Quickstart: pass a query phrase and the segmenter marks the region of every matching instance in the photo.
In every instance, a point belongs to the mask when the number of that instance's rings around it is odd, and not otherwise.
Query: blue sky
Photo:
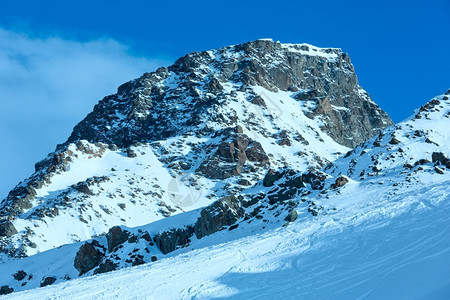
[[[321,47],[338,47],[349,53],[361,84],[378,104],[397,122],[411,115],[415,109],[435,95],[444,93],[450,86],[448,71],[450,67],[450,0],[416,1],[214,1],[102,1],[6,1],[0,1],[0,99],[2,108],[0,112],[0,198],[4,197],[13,186],[33,172],[33,165],[67,138],[73,126],[84,117],[103,96],[115,92],[118,85],[162,65],[167,65],[188,52],[210,49],[266,37],[288,43],[308,43]]]

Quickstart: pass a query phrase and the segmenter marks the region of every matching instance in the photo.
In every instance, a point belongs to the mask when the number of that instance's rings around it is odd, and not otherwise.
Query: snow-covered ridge
[[[333,48],[329,47],[323,48],[319,47],[306,43],[298,43],[294,44],[290,43],[282,43],[279,41],[275,41],[270,38],[263,38],[253,41],[256,42],[260,41],[263,42],[273,43],[280,46],[281,48],[293,53],[298,53],[302,55],[314,56],[318,56],[326,58],[332,60],[338,58],[342,53],[342,49],[338,48]]]
[[[405,172],[405,168],[420,171],[423,169],[434,169],[430,164],[435,162],[433,159],[433,153],[442,153],[448,157],[450,154],[450,133],[448,129],[450,126],[450,91],[445,94],[435,97],[416,111],[411,117],[400,123],[390,127],[375,137],[357,147],[346,155],[346,157],[335,162],[327,167],[334,174],[344,174],[356,180],[395,171],[401,174]],[[442,166],[436,166],[439,171]]]
[[[342,56],[342,50],[338,48],[322,48],[316,47],[312,45],[303,43],[305,44],[281,44],[282,48],[284,48],[291,52],[298,53],[302,54],[300,55],[319,56],[324,57],[328,59],[337,59],[341,54]]]

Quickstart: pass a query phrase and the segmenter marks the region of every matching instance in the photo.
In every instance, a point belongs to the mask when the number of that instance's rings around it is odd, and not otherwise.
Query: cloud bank
[[[20,181],[32,174],[36,162],[55,149],[56,144],[64,142],[71,132],[73,126],[88,114],[99,100],[105,96],[114,93],[119,85],[137,77],[144,73],[169,64],[169,62],[161,59],[151,59],[132,55],[129,48],[111,39],[102,39],[85,42],[64,39],[59,37],[35,38],[23,33],[14,32],[0,28],[0,180],[0,201]]]

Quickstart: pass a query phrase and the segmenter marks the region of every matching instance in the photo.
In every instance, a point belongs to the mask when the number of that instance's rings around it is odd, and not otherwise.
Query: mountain
[[[283,230],[285,236],[301,220],[315,227],[323,216],[337,215],[345,225],[349,220],[347,209],[349,191],[361,193],[359,214],[372,207],[373,186],[384,187],[377,197],[391,193],[401,200],[402,189],[382,186],[395,179],[396,186],[408,186],[421,173],[433,176],[437,171],[443,181],[448,174],[443,167],[448,161],[447,140],[432,126],[446,126],[445,118],[434,115],[447,112],[447,102],[444,96],[429,103],[411,120],[389,128],[393,123],[358,84],[349,56],[337,48],[319,48],[305,44],[284,44],[265,39],[209,51],[191,53],[177,60],[173,65],[142,76],[119,87],[117,94],[103,98],[85,119],[76,125],[69,139],[36,165],[34,174],[16,186],[0,204],[0,246],[3,275],[0,280],[3,292],[27,289],[146,263],[177,255],[192,248],[217,247],[222,243]],[[434,148],[431,156],[412,142]],[[414,138],[416,130],[423,132],[420,137]]]
[[[321,176],[317,182],[308,180],[304,173],[288,170],[267,173],[263,181],[239,195],[241,205],[232,206],[233,199],[221,200],[229,204],[228,209],[215,205],[170,217],[136,228],[114,227],[105,236],[66,246],[2,265],[4,272],[2,282],[18,291],[25,282],[27,289],[53,281],[62,281],[78,276],[77,262],[96,265],[84,275],[84,281],[72,280],[62,288],[58,285],[48,289],[32,290],[16,296],[37,299],[48,297],[69,297],[76,294],[88,299],[117,297],[142,298],[150,295],[171,299],[209,298],[213,297],[248,298],[264,295],[268,297],[309,298],[319,295],[323,298],[355,298],[378,299],[388,294],[398,299],[446,299],[450,290],[448,279],[449,224],[450,134],[445,130],[450,124],[450,90],[446,94],[436,97],[420,108],[411,118],[389,128],[317,171]],[[225,226],[210,236],[201,236],[202,224],[221,224]],[[93,277],[85,276],[123,268],[127,260],[135,266],[149,260],[153,263]],[[269,197],[281,190],[298,191],[293,197],[280,200]],[[166,253],[161,245],[173,245],[183,233],[189,238]],[[224,223],[229,217],[239,213],[243,216]],[[82,255],[90,260],[79,260]],[[88,255],[90,249],[95,255]]]
[[[181,212],[205,206],[224,196],[237,193],[261,180],[268,168],[276,169],[288,166],[297,170],[320,167],[357,144],[378,133],[392,122],[359,85],[348,55],[337,49],[322,49],[307,45],[282,44],[268,40],[257,41],[210,51],[191,53],[181,58],[168,68],[161,68],[119,87],[117,94],[106,97],[97,104],[89,115],[77,125],[68,140],[42,161],[36,164],[36,172],[12,190],[1,204],[4,236],[0,249],[5,255],[0,258],[6,262],[11,257],[24,257],[71,242],[85,240],[104,233],[114,225],[139,226]],[[178,196],[185,192],[192,196],[186,198]]]
[[[262,116],[270,112],[274,118],[284,112],[279,102],[266,103],[274,93],[281,93],[274,98],[289,96],[303,102],[304,110],[312,120],[316,115],[328,120],[320,127],[330,136],[340,144],[352,147],[364,141],[392,123],[388,116],[370,99],[368,95],[358,84],[354,69],[347,54],[338,49],[322,49],[306,44],[297,45],[283,44],[269,40],[258,40],[252,42],[210,51],[191,53],[179,59],[170,67],[160,69],[119,87],[117,94],[103,99],[86,118],[75,127],[66,144],[82,140],[92,142],[113,143],[122,148],[140,142],[152,142],[186,134],[198,133],[202,136],[221,128],[239,125],[249,131],[265,135],[263,128],[253,128]],[[251,103],[259,109],[250,109]],[[249,111],[241,111],[246,107]]]

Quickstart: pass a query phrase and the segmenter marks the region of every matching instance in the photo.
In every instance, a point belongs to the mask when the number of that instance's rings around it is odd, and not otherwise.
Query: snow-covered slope
[[[450,165],[446,165],[444,156],[448,156],[450,151],[450,136],[448,128],[450,124],[449,99],[450,91],[443,95],[436,97],[417,110],[415,114],[406,120],[387,129],[375,137],[360,145],[350,152],[346,154],[346,158],[338,160],[324,169],[334,175],[343,174],[355,180],[362,180],[376,175],[382,178],[386,173],[397,172],[399,176],[406,177],[404,185],[410,183],[414,178],[413,174],[420,173],[441,172]],[[410,169],[414,172],[406,172]]]
[[[282,201],[269,202],[270,190],[283,187],[296,174],[286,173],[271,185],[266,176],[265,185],[259,183],[246,198],[258,191],[261,205],[257,217],[243,218],[237,222],[238,226],[198,239],[193,236],[187,245],[164,256],[158,252],[158,261],[144,265],[95,276],[77,279],[49,287],[12,294],[5,299],[71,298],[76,299],[112,298],[143,299],[193,299],[216,298],[250,299],[271,298],[298,299],[448,299],[450,292],[450,214],[450,160],[450,133],[447,129],[450,125],[450,95],[442,95],[429,102],[413,117],[384,131],[381,135],[365,143],[323,169],[326,175],[321,185],[307,183],[301,189],[301,195]],[[147,232],[153,235],[170,227],[194,222],[199,214],[193,211],[130,230],[138,235]],[[78,244],[39,254],[42,264],[51,265],[54,256],[65,260],[66,253],[75,253]],[[286,223],[285,218],[288,208],[293,206],[298,215],[296,219]],[[136,243],[125,242],[123,247],[128,253],[131,244],[140,247],[141,239]],[[18,262],[3,265],[5,270],[14,270]],[[22,260],[22,267],[26,268],[31,257]],[[55,271],[68,270],[64,263],[64,267],[53,267]],[[98,242],[106,246],[106,240],[103,236]],[[155,250],[147,243],[150,252]],[[36,285],[37,281],[28,283]]]
[[[113,298],[128,299],[195,299],[216,298],[249,299],[273,298],[296,299],[447,299],[450,294],[450,241],[448,189],[437,185],[429,196],[414,193],[426,190],[411,190],[406,203],[404,198],[390,198],[396,204],[385,210],[378,207],[370,217],[363,218],[363,212],[372,207],[355,205],[346,215],[336,213],[313,219],[303,218],[288,227],[250,236],[230,242],[191,251],[145,265],[66,282],[57,285],[12,294],[4,299],[109,299]],[[371,198],[387,204],[392,203],[380,198]],[[365,202],[367,195],[362,194],[359,202]],[[431,200],[433,196],[437,196],[437,200]]]
[[[228,195],[236,195],[246,190],[253,191],[252,186],[261,181],[268,169],[276,170],[290,168],[300,172],[318,169],[358,143],[376,134],[392,123],[388,116],[376,105],[359,85],[348,55],[339,49],[328,48],[323,49],[304,44],[292,45],[266,40],[259,40],[239,45],[208,51],[191,53],[181,58],[173,65],[142,76],[119,87],[117,94],[108,96],[99,102],[88,116],[75,127],[71,136],[44,160],[36,164],[36,172],[14,188],[0,204],[0,261],[5,262],[32,255],[70,243],[84,241],[106,233],[112,227],[118,225],[133,227],[150,223],[180,213],[204,207]]]
[[[150,298],[161,299],[230,297],[237,298],[277,297],[298,298],[363,298],[378,299],[386,295],[401,299],[422,298],[446,299],[450,291],[448,254],[450,250],[450,243],[447,237],[449,229],[450,134],[446,129],[450,124],[450,106],[449,95],[442,95],[428,102],[411,118],[386,130],[320,170],[307,172],[285,167],[277,171],[269,170],[261,181],[241,191],[235,200],[229,199],[225,207],[199,208],[135,228],[111,229],[108,234],[87,242],[81,242],[1,265],[4,271],[1,284],[17,291],[42,286],[51,281],[57,283],[79,276],[81,271],[76,266],[83,248],[94,251],[98,257],[96,265],[81,275],[86,278],[18,295],[18,297],[75,297],[91,299],[99,297]],[[222,223],[220,230],[204,234],[204,219]],[[154,261],[147,265],[96,276],[89,275],[141,264],[148,261]],[[84,255],[90,259],[97,256]]]

